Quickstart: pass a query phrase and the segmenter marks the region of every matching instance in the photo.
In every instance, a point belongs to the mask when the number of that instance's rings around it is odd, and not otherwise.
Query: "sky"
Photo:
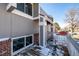
[[[66,26],[65,17],[66,14],[68,10],[72,9],[73,8],[79,8],[79,3],[69,3],[71,4],[67,3],[40,3],[41,8],[49,15],[51,15],[54,19],[55,22],[59,22],[58,23],[60,26],[62,28]]]

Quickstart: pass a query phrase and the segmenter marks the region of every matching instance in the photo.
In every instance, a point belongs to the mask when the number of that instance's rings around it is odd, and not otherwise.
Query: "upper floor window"
[[[40,22],[43,22],[43,17],[40,17]]]
[[[17,9],[23,12],[24,12],[24,3],[17,3]]]
[[[28,3],[17,3],[17,9],[19,10],[32,16],[32,4]]]

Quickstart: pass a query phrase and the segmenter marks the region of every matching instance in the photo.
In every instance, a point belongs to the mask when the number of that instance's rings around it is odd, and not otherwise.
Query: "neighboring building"
[[[53,25],[53,33],[59,33],[57,32],[61,31],[59,24],[56,22],[54,22]]]
[[[54,24],[53,25],[53,33],[57,33],[58,31],[58,30]]]
[[[49,39],[53,39],[53,18],[51,16],[47,15],[45,11],[41,8],[40,9],[40,45],[45,46],[46,46],[48,38]],[[43,34],[43,35],[42,36],[42,34]]]
[[[0,55],[14,55],[27,48],[33,45],[34,44],[45,46],[46,46],[46,40],[50,38],[51,37],[53,36],[50,34],[54,34],[52,33],[53,29],[52,27],[53,23],[52,25],[53,22],[51,18],[52,17],[50,17],[46,15],[41,14],[42,11],[41,10],[39,14],[39,4],[37,3],[4,3],[6,4],[2,3],[0,5]]]

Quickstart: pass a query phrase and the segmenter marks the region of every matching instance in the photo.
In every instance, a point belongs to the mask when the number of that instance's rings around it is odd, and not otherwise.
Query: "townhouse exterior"
[[[40,9],[39,4],[37,3],[1,3],[0,6],[0,56],[3,56],[14,55],[31,46],[34,44],[40,45],[46,47],[47,42],[47,38],[48,39],[52,38],[52,33],[53,29],[52,25],[53,27],[53,18],[48,16],[47,14],[43,13],[44,11]],[[41,10],[40,12],[38,11]]]
[[[47,45],[47,40],[52,39],[53,39],[53,17],[49,16],[40,6],[40,30],[42,30],[43,32],[40,31],[40,39],[41,37],[40,42],[44,42],[42,43],[44,44],[40,43],[40,45],[45,46]],[[43,34],[43,35],[42,36],[42,34]],[[42,39],[43,39],[43,40],[42,41]]]

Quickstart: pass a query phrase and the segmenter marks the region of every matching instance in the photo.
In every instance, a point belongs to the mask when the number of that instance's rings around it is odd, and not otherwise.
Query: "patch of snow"
[[[26,53],[30,56],[33,56],[29,53]]]
[[[45,47],[41,46],[34,45],[34,47],[40,47],[42,49],[37,49],[37,51],[39,51],[42,55],[47,56],[52,54],[50,52],[52,51],[50,49]]]
[[[63,51],[59,49],[56,50],[58,51],[56,51],[59,56],[63,56],[64,51]]]
[[[64,51],[60,49],[56,49],[56,51],[53,51],[53,46],[52,49],[47,48],[42,46],[33,46],[36,47],[40,47],[42,49],[37,49],[37,51],[38,51],[42,54],[40,55],[47,56],[52,56],[52,52],[54,55],[55,56],[59,55],[57,56],[63,56],[64,52]]]
[[[41,46],[40,45],[41,49],[40,52],[44,55],[46,56],[49,55],[50,51],[51,50],[45,47]]]

